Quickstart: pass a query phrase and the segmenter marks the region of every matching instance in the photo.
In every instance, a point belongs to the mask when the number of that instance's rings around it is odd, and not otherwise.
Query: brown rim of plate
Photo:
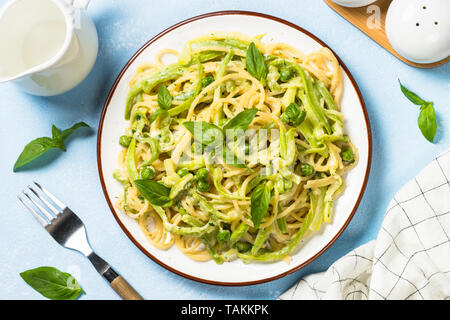
[[[346,228],[352,219],[358,207],[366,188],[371,166],[372,150],[372,139],[369,119],[362,95],[353,77],[346,66],[340,58],[331,48],[321,40],[306,30],[290,22],[277,17],[257,12],[232,10],[207,13],[193,17],[180,22],[166,29],[155,36],[141,47],[130,59],[125,65],[117,77],[111,88],[104,104],[98,128],[97,143],[97,159],[99,175],[103,191],[107,202],[116,220],[124,232],[139,249],[156,263],[170,271],[185,278],[207,284],[225,286],[245,286],[259,284],[279,279],[303,268],[317,258],[333,244]],[[358,95],[364,116],[367,130],[368,140],[368,159],[366,171],[363,184],[353,209],[350,215],[342,227],[329,243],[312,257],[301,264],[287,271],[275,276],[259,280],[244,282],[228,282],[214,281],[200,278],[189,275],[171,267],[159,260],[149,252],[138,242],[121,222],[110,199],[108,192],[105,185],[102,169],[101,154],[101,140],[104,118],[111,99],[120,80],[131,64],[141,53],[145,49],[158,39],[175,29],[188,23],[205,18],[223,15],[243,15],[260,17],[278,22],[293,28],[313,39],[323,46],[329,48],[335,56],[351,81]]]

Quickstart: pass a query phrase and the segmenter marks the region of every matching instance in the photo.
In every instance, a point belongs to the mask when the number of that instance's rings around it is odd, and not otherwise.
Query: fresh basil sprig
[[[159,89],[157,98],[157,102],[159,107],[152,115],[149,120],[149,124],[151,124],[156,120],[158,116],[164,114],[170,108],[172,104],[173,98],[170,93],[165,84],[162,84]]]
[[[424,137],[431,142],[433,142],[437,129],[437,124],[434,106],[433,107],[433,102],[427,101],[424,100],[415,93],[411,91],[402,84],[399,80],[401,90],[405,96],[407,98],[413,103],[421,106],[419,115],[418,120],[418,125]]]
[[[268,69],[265,63],[264,56],[256,47],[253,41],[249,46],[247,51],[246,58],[246,68],[248,72],[258,80],[265,84],[267,75],[268,73]]]
[[[170,191],[171,189],[160,183],[152,180],[142,179],[140,180],[135,180],[134,183],[136,187],[143,197],[147,200],[152,204],[158,206],[169,206],[173,203],[170,197]]]
[[[47,298],[54,300],[73,300],[85,292],[80,286],[76,279],[71,275],[61,271],[53,267],[40,267],[22,272],[20,275],[25,282],[42,295]]]
[[[262,220],[266,214],[269,206],[271,195],[271,190],[267,183],[261,184],[254,189],[251,195],[251,215],[255,230],[258,229],[260,224]]]
[[[61,131],[56,126],[52,125],[52,138],[48,137],[41,137],[36,139],[32,141],[26,145],[16,161],[13,170],[15,172],[20,168],[42,155],[51,149],[60,149],[66,151],[65,141],[71,134],[79,128],[84,127],[89,127],[86,123],[82,122],[74,124],[71,128]]]

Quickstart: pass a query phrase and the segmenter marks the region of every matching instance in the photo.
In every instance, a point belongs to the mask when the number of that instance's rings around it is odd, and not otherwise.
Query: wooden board
[[[392,0],[378,0],[370,5],[357,8],[344,7],[337,4],[330,0],[324,0],[328,5],[343,17],[395,56],[402,61],[410,65],[421,68],[433,68],[444,64],[450,61],[450,57],[434,63],[422,64],[413,62],[399,55],[391,46],[385,32],[385,20],[388,7]],[[377,25],[375,19],[378,10],[374,5],[379,8],[379,22]]]

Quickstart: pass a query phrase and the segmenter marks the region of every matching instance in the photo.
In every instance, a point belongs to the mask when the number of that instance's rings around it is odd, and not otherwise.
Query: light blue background
[[[98,253],[120,272],[146,299],[275,299],[304,275],[325,270],[337,259],[354,248],[376,238],[386,207],[394,193],[432,159],[450,145],[450,127],[449,96],[450,64],[434,69],[416,69],[401,62],[339,16],[322,1],[316,0],[228,0],[188,1],[96,0],[91,2],[88,12],[96,24],[99,36],[99,55],[93,70],[83,83],[68,93],[51,98],[35,97],[21,92],[10,84],[0,84],[0,169],[0,299],[40,299],[40,295],[25,284],[19,276],[22,271],[43,265],[52,266],[72,273],[78,278],[87,294],[80,299],[118,299],[116,295],[85,258],[56,244],[23,207],[18,202],[16,195],[34,179],[41,182],[66,202],[85,222],[91,243]],[[295,273],[282,279],[261,285],[237,288],[206,285],[182,278],[162,268],[139,251],[121,230],[107,206],[99,182],[96,159],[96,133],[102,107],[111,85],[127,60],[148,40],[166,28],[184,19],[204,13],[228,9],[258,11],[288,20],[310,31],[324,41],[339,55],[355,77],[364,97],[372,127],[373,141],[373,163],[368,186],[359,208],[347,229],[331,248],[310,265]],[[37,137],[51,135],[51,125],[66,128],[79,121],[86,121],[93,129],[90,134],[83,128],[68,141],[68,152],[52,152],[34,164],[30,170],[17,173],[12,172],[13,165],[25,144]],[[436,144],[429,143],[422,137],[417,125],[418,107],[413,105],[403,97],[397,83],[397,77],[425,99],[434,101],[439,123]]]

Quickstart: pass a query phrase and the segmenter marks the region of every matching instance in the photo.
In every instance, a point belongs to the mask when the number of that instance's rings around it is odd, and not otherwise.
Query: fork
[[[25,201],[19,194],[18,198],[37,220],[60,245],[67,248],[75,250],[83,254],[88,258],[100,275],[102,275],[121,298],[127,300],[144,300],[128,283],[125,279],[121,276],[104,260],[93,251],[88,241],[84,224],[76,214],[57,198],[38,183],[33,181],[36,188],[28,186],[28,190],[32,192],[41,202],[41,203],[26,191],[22,191],[23,195],[30,201]],[[43,195],[44,194],[53,204],[46,199]],[[30,202],[33,204],[35,208],[28,203]]]

